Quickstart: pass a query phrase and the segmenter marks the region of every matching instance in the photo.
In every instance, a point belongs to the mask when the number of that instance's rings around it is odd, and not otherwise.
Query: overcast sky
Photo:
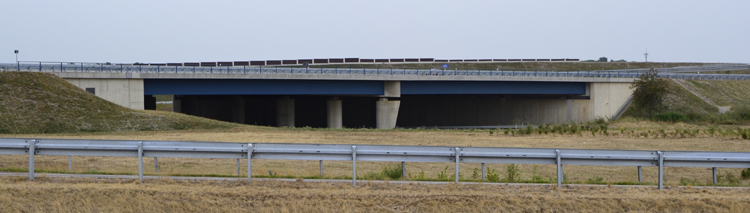
[[[585,1],[365,1],[228,1],[194,1],[190,0],[170,1],[141,0],[115,1],[91,0],[42,1],[36,0],[0,0],[0,63],[15,62],[13,50],[20,50],[19,61],[144,62],[232,61],[247,60],[326,58],[341,57],[384,58],[424,57],[447,59],[478,58],[565,58],[596,59],[602,56],[617,60],[644,61],[643,52],[648,49],[650,61],[675,62],[750,62],[750,0],[720,1],[673,0]]]

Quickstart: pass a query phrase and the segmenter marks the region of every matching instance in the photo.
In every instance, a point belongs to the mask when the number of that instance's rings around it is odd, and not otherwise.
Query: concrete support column
[[[173,95],[173,112],[182,113],[182,101],[181,97],[177,96],[178,95]]]
[[[572,99],[569,97],[567,97],[566,102],[567,107],[566,112],[567,117],[566,119],[566,123],[571,124],[569,123],[573,123],[572,118]]]
[[[245,99],[240,96],[237,97],[233,99],[232,108],[232,121],[236,123],[244,124],[245,122]]]
[[[510,122],[509,115],[506,102],[506,98],[504,97],[502,97],[500,101],[500,115],[501,113],[500,125],[509,124]]]
[[[335,129],[341,129],[342,127],[342,102],[338,97],[334,97],[332,100],[328,100],[327,103],[327,123],[328,128]]]
[[[395,128],[399,110],[400,104],[400,100],[388,100],[388,98],[381,98],[376,104],[376,127],[379,129],[391,129]]]
[[[276,101],[277,117],[276,121],[277,127],[295,127],[295,117],[294,110],[295,112],[294,103],[294,99],[284,98],[286,99],[277,99]]]

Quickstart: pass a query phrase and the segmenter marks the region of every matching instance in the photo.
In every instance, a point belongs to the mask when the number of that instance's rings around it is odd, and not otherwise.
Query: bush
[[[446,166],[443,171],[439,172],[437,175],[437,179],[440,180],[448,180],[448,174],[447,169],[448,171],[448,166]]]
[[[663,99],[667,91],[668,83],[667,81],[658,76],[658,72],[653,68],[643,74],[631,84],[630,89],[634,89],[633,96],[633,105],[636,110],[651,117],[656,113],[662,110],[665,106],[663,102]]]
[[[388,165],[383,167],[381,172],[383,177],[384,176],[387,177],[393,180],[395,180],[400,179],[403,175],[403,169],[401,163],[393,165]]]
[[[500,181],[499,174],[497,171],[489,167],[487,167],[487,171],[486,176],[487,181],[494,182],[498,182]]]
[[[747,169],[743,169],[741,172],[741,178],[744,179],[750,179],[750,168],[745,168]]]
[[[515,182],[519,181],[520,178],[518,177],[520,176],[519,172],[518,165],[514,164],[509,164],[506,166],[506,170],[507,169],[505,178],[502,180],[505,182]]]
[[[670,113],[661,113],[654,115],[652,119],[657,121],[674,122],[682,121],[687,119],[688,118],[684,115],[680,113],[672,112],[668,112]]]

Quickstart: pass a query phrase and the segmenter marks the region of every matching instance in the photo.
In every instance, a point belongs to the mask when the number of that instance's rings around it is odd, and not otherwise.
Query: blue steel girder
[[[144,79],[144,95],[166,94],[179,95],[384,95],[384,81],[346,80],[273,80],[251,79]],[[504,94],[517,94],[568,95],[584,95],[586,91],[586,82],[546,82],[490,81],[401,81],[401,95],[417,95]]]

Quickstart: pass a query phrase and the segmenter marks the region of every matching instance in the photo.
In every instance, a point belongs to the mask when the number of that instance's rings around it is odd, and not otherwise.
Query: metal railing
[[[16,64],[0,63],[0,71],[9,71],[13,70],[47,72],[83,72],[88,73],[92,72],[107,73],[190,73],[213,74],[267,74],[290,75],[381,75],[414,76],[444,76],[448,77],[455,76],[521,77],[556,77],[579,78],[636,78],[649,69],[586,71],[558,71],[536,70],[468,70],[411,69],[349,68],[316,68],[294,67],[232,66],[219,67],[183,66],[154,66],[125,64],[48,62],[26,62]],[[695,73],[688,74],[679,72],[694,72],[740,70],[750,70],[750,65],[731,65],[726,65],[668,68],[658,68],[661,77],[676,79],[699,80],[750,80],[750,75],[744,74],[705,74]]]
[[[658,166],[658,189],[663,187],[664,167],[713,167],[714,184],[716,184],[716,167],[739,168],[750,168],[750,153],[744,152],[653,151],[639,150],[550,149],[540,148],[459,147],[433,146],[367,145],[245,143],[162,141],[97,140],[75,139],[36,139],[0,138],[0,154],[29,155],[29,179],[34,180],[34,155],[73,156],[102,156],[137,157],[139,164],[139,179],[143,182],[143,157],[154,157],[155,168],[158,174],[158,164],[157,157],[184,158],[212,158],[237,159],[237,171],[239,176],[240,166],[240,159],[247,159],[247,181],[252,179],[252,159],[299,160],[316,160],[321,162],[321,177],[323,172],[322,161],[351,161],[353,166],[352,173],[352,182],[356,187],[358,161],[376,161],[407,162],[432,162],[455,163],[455,183],[459,182],[459,163],[481,163],[484,178],[484,163],[509,164],[553,164],[557,166],[557,186],[563,183],[563,165],[612,166],[638,166],[638,180],[642,181],[641,166]]]

